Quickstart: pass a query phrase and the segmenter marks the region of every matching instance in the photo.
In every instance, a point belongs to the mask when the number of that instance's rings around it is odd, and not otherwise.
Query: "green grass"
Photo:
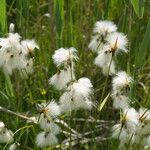
[[[127,36],[129,40],[129,53],[118,56],[117,64],[118,70],[125,70],[134,77],[135,81],[131,89],[130,97],[132,98],[132,105],[137,108],[141,106],[150,108],[150,79],[148,75],[150,71],[150,23],[149,19],[150,13],[149,9],[150,5],[150,1],[136,0],[55,0],[12,0],[10,1],[0,0],[0,35],[5,35],[9,24],[12,22],[16,24],[16,31],[20,33],[23,38],[35,38],[40,47],[40,51],[37,51],[35,57],[35,72],[28,80],[22,80],[17,74],[13,74],[10,78],[4,75],[2,71],[0,73],[0,105],[16,112],[27,113],[34,116],[37,112],[34,103],[39,100],[45,100],[58,99],[61,94],[48,85],[48,78],[56,72],[51,56],[57,48],[74,46],[79,51],[79,61],[76,67],[76,73],[77,77],[85,76],[91,79],[95,90],[93,101],[99,105],[104,84],[105,84],[105,78],[102,74],[100,69],[93,64],[94,54],[88,50],[88,46],[92,33],[92,29],[96,21],[104,19],[112,20],[118,25],[119,31],[124,32]],[[0,113],[0,120],[3,120],[10,129],[14,131],[19,130],[15,135],[16,141],[19,141],[21,145],[21,150],[39,150],[35,145],[35,136],[39,130],[38,126],[30,127],[25,121],[13,116],[4,113]],[[113,150],[117,149],[117,141],[113,140],[102,141],[93,139],[98,136],[106,137],[110,136],[110,127],[113,125],[109,122],[108,129],[98,127],[99,131],[91,133],[88,137],[92,139],[88,142],[83,144],[78,144],[71,149],[77,150]],[[91,111],[83,111],[83,110],[73,113],[73,118],[91,118],[102,120],[117,121],[119,118],[119,113],[112,109],[112,100],[109,98],[103,107],[101,112],[95,109]],[[97,125],[101,125],[101,123],[73,120],[71,124],[72,128],[81,133],[95,130]],[[104,95],[106,98],[111,88],[111,79],[110,77]],[[59,139],[60,143],[66,138],[64,135],[60,134]],[[43,16],[46,13],[50,13],[50,17]],[[69,123],[68,116],[63,119]],[[48,150],[57,149],[52,147],[44,150]],[[3,149],[4,145],[0,145],[0,149]]]

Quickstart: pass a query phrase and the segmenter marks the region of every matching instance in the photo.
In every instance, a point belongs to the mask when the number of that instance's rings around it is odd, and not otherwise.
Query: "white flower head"
[[[122,126],[122,124],[117,124],[113,126],[112,129],[112,138],[119,139],[120,143],[119,144],[119,149],[122,149],[120,150],[125,149],[123,148],[127,145],[126,144],[130,142],[130,144],[134,143],[136,141],[135,137],[136,139],[135,132],[131,131],[131,132],[127,130],[127,129]]]
[[[58,125],[53,122],[54,121],[50,119],[45,116],[43,115],[45,114],[41,114],[39,121],[39,124],[41,128],[42,129],[47,132],[49,131],[55,135],[57,135],[59,133],[60,129]]]
[[[14,136],[12,131],[7,129],[8,128],[3,128],[0,132],[0,143],[8,143],[9,145],[9,143],[13,142],[14,138],[13,140],[13,136]]]
[[[117,26],[114,23],[110,21],[105,20],[103,21],[99,21],[95,23],[95,28],[94,26],[93,33],[96,35],[92,36],[92,39],[88,47],[93,51],[97,52],[101,49],[100,48],[104,46],[107,41],[106,42],[106,37],[111,33],[115,32],[117,30]]]
[[[58,140],[56,136],[50,132],[42,132],[38,134],[36,138],[36,144],[38,147],[43,148],[45,147],[54,145],[58,143]]]
[[[138,117],[138,113],[134,108],[130,108],[128,109],[124,109],[123,112],[123,116],[122,121],[125,125],[126,126],[128,131],[133,132],[135,132],[137,127],[139,123]]]
[[[113,60],[112,59],[112,55],[109,51],[110,49],[109,45],[105,45],[99,52],[97,57],[95,58],[94,63],[96,65],[102,69],[104,75],[107,75],[109,71],[109,75],[115,74],[116,70],[115,72],[115,65]]]
[[[33,74],[34,71],[33,66],[33,59],[31,58],[29,59],[25,59],[24,64],[23,63],[22,67],[18,68],[19,70],[19,72],[22,78],[28,78],[29,75]]]
[[[129,104],[130,100],[127,96],[121,95],[117,95],[113,96],[112,94],[113,102],[113,107],[116,109],[123,109],[121,110],[128,109],[130,107]]]
[[[68,68],[63,70],[59,70],[58,73],[57,73],[54,75],[49,79],[49,83],[54,86],[57,90],[61,90],[67,88],[67,85],[72,79],[71,75],[74,77],[72,78],[75,78],[74,74],[75,73],[71,74],[71,71],[70,67]]]
[[[8,37],[4,38],[0,38],[0,43],[1,49],[4,49],[8,51],[9,49],[10,52],[15,51],[13,52],[19,51],[21,47],[20,42],[21,36],[17,33],[10,33],[9,32]]]
[[[109,72],[109,75],[112,75],[116,73],[115,65],[114,61],[112,61],[110,66],[109,68],[109,64],[106,65],[102,67],[102,71],[105,76],[107,76],[108,72]],[[110,71],[108,71],[108,70],[109,70]]]
[[[113,90],[114,92],[120,90],[121,90],[126,87],[130,85],[132,83],[133,79],[124,71],[119,71],[121,72],[118,72],[114,78],[113,77],[112,84]]]
[[[8,36],[4,38],[0,38],[0,67],[2,67],[4,72],[5,73],[10,75],[12,74],[14,70],[18,70],[23,73],[20,75],[24,76],[25,75],[27,77],[25,74],[31,74],[33,71],[32,67],[33,65],[33,60],[29,59],[27,56],[28,51],[33,51],[35,47],[36,48],[39,48],[37,44],[36,44],[34,40],[25,40],[21,41],[21,36],[17,33],[13,33],[14,27],[14,25],[12,24],[10,24],[10,33],[8,33]]]
[[[99,52],[104,45],[104,44],[101,40],[101,36],[97,35],[94,36],[93,35],[90,43],[89,42],[88,48],[94,52]]]
[[[8,37],[6,38],[4,38],[0,39],[1,50],[0,53],[0,67],[1,65],[5,73],[9,74],[11,75],[13,71],[13,70],[18,69],[23,69],[25,66],[27,60],[22,53],[20,41],[20,37],[21,38],[19,34],[17,33],[9,33]]]
[[[42,112],[48,116],[54,118],[60,115],[61,113],[59,105],[54,101],[53,100],[47,103],[42,103],[41,105],[42,109],[41,112]]]
[[[92,89],[93,87],[91,81],[87,78],[84,77],[70,84],[68,88],[67,87],[67,91],[60,97],[60,106],[62,111],[70,111],[74,109],[84,108],[85,109],[91,109],[92,107],[91,96],[93,92]]]
[[[140,108],[139,111],[139,119],[138,117],[139,121],[139,125],[137,129],[137,133],[139,133],[141,135],[145,135],[150,134],[150,111],[149,110],[144,108]]]
[[[0,133],[5,126],[4,122],[0,121]]]
[[[143,142],[144,148],[143,149],[149,150],[150,146],[150,136],[148,136],[144,138]]]
[[[21,145],[18,143],[14,143],[9,146],[9,150],[15,150]]]
[[[74,101],[72,99],[72,94],[73,96],[72,91],[68,91],[64,93],[63,94],[60,98],[59,103],[60,101],[60,106],[61,112],[66,112],[71,111],[75,109]]]
[[[35,48],[39,49],[39,47],[35,41],[35,40],[32,39],[32,40],[27,39],[22,41],[21,40],[22,50],[24,54],[32,53],[33,52]]]
[[[126,140],[127,134],[128,134],[126,129],[121,126],[123,125],[119,124],[117,124],[113,126],[112,129],[112,138],[118,139],[119,138],[121,140]]]
[[[114,53],[117,52],[122,51],[127,52],[128,51],[127,48],[127,42],[128,44],[126,36],[122,33],[116,32],[115,32],[109,35],[108,36],[106,40],[110,45],[111,48]]]
[[[95,24],[95,26],[93,32],[95,33],[99,33],[100,35],[104,35],[105,37],[105,35],[116,31],[117,30],[117,26],[111,21],[103,20],[105,21],[97,21]]]
[[[76,61],[78,58],[76,53],[77,51],[75,48],[71,47],[72,48],[64,49],[66,48],[61,48],[55,51],[54,55],[52,57],[54,62],[57,67],[61,66],[62,65],[67,66],[65,65],[69,65],[67,64],[71,62],[69,61]]]
[[[15,30],[15,24],[11,23],[9,27],[9,33],[13,33]]]
[[[71,87],[73,91],[74,95],[74,97],[79,96],[79,97],[82,96],[85,98],[90,98],[91,93],[92,95],[92,90],[93,86],[91,82],[88,78],[84,77],[81,78],[75,82],[71,85],[73,87]]]

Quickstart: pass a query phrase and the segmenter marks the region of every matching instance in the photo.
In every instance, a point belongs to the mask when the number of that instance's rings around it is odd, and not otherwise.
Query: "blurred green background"
[[[76,66],[76,74],[77,78],[85,76],[91,79],[94,86],[94,94],[93,101],[99,107],[102,89],[105,83],[105,78],[102,74],[100,69],[93,64],[95,54],[88,50],[88,45],[91,39],[93,27],[96,21],[103,20],[110,20],[117,24],[119,31],[124,33],[127,35],[129,42],[128,46],[129,50],[129,54],[120,54],[116,60],[118,70],[125,70],[136,80],[131,88],[130,97],[132,101],[132,106],[137,108],[141,106],[150,108],[150,23],[150,0],[0,0],[0,37],[7,35],[9,24],[13,22],[16,26],[15,30],[23,37],[21,38],[35,39],[40,47],[40,51],[36,51],[35,57],[34,74],[26,80],[20,78],[16,72],[10,78],[5,76],[1,69],[0,76],[0,105],[17,112],[25,113],[30,116],[37,114],[35,103],[40,100],[50,100],[54,98],[58,101],[61,92],[57,91],[48,85],[48,80],[56,71],[56,70],[51,57],[55,50],[61,47],[74,47],[78,50],[79,60]],[[80,121],[74,120],[71,126],[80,133],[91,132],[87,137],[91,139],[89,142],[76,144],[72,149],[79,150],[79,149],[96,150],[115,150],[117,146],[116,141],[107,139],[103,141],[102,138],[111,136],[110,135],[111,120],[119,121],[119,113],[112,109],[112,102],[110,98],[100,113],[95,108],[91,111],[83,111],[73,112],[73,119],[84,118],[84,121]],[[21,150],[27,150],[38,149],[35,145],[35,136],[39,130],[38,126],[34,126],[34,128],[24,129],[19,132],[15,135],[15,140],[20,142],[21,146]],[[0,119],[4,121],[9,128],[14,131],[26,125],[25,121],[10,115],[2,113],[0,113]],[[111,89],[111,78],[110,76],[107,88],[105,92],[106,97]],[[100,120],[107,120],[108,124],[97,123],[98,118]],[[64,135],[60,135],[59,138],[60,144],[66,137]],[[89,123],[87,118],[92,118],[96,122]],[[68,116],[63,119],[69,123]],[[46,150],[56,149],[56,147],[48,148]],[[4,148],[3,144],[0,149]],[[97,141],[96,137],[99,137]]]

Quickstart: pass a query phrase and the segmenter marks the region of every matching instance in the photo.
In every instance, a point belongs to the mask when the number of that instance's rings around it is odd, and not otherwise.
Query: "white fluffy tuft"
[[[75,59],[75,62],[78,58],[76,53],[77,51],[75,48],[71,47],[72,48],[64,49],[66,48],[61,48],[55,51],[54,55],[52,57],[54,62],[57,67],[61,66],[62,65],[68,65],[69,61],[74,61]]]

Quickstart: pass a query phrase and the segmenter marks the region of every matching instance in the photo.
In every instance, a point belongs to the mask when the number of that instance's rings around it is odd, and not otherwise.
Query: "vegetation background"
[[[16,112],[24,113],[25,115],[32,116],[38,113],[35,106],[38,101],[45,100],[58,99],[61,93],[55,90],[50,86],[48,84],[48,78],[56,72],[56,70],[51,57],[55,50],[61,47],[75,47],[79,53],[79,61],[76,67],[76,73],[77,77],[85,76],[91,79],[94,86],[94,94],[93,101],[99,107],[101,100],[101,94],[105,83],[106,77],[103,76],[100,69],[93,64],[94,54],[88,50],[88,46],[92,33],[92,29],[96,21],[101,20],[112,20],[117,24],[119,31],[124,33],[127,35],[129,42],[129,54],[119,54],[117,61],[117,68],[128,72],[135,80],[134,84],[131,88],[130,98],[132,99],[132,105],[137,108],[141,106],[150,108],[150,24],[150,0],[0,0],[0,36],[5,36],[7,33],[9,24],[13,22],[16,26],[16,32],[20,33],[23,38],[34,38],[40,47],[40,50],[35,53],[35,65],[34,74],[26,80],[20,78],[16,72],[11,77],[5,76],[1,70],[0,75],[0,105]],[[119,112],[112,109],[112,102],[110,97],[100,113],[96,108],[91,111],[82,111],[74,112],[71,127],[84,135],[83,140],[78,140],[72,149],[77,150],[113,150],[117,149],[117,141],[110,139],[110,130],[113,123],[119,121]],[[13,131],[20,129],[15,135],[15,141],[19,141],[21,145],[21,150],[38,150],[35,144],[35,136],[40,129],[36,125],[32,126],[19,118],[5,113],[0,113],[0,120],[3,120],[7,126],[9,128]],[[110,78],[104,96],[105,98],[111,89],[111,76]],[[62,134],[59,137],[60,144],[67,137]],[[69,117],[62,116],[67,123],[70,124]],[[61,149],[60,146],[44,149],[46,150],[57,149]],[[5,145],[1,145],[0,149],[6,149]],[[84,141],[84,137],[88,138],[88,141]]]

